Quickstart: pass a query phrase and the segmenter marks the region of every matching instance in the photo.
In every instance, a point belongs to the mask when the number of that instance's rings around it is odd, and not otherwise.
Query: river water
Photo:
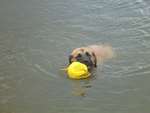
[[[0,3],[0,113],[149,113],[150,111],[150,0],[1,0]],[[107,43],[112,45],[116,54],[115,58],[100,65],[95,72],[95,78],[87,80],[71,80],[67,78],[65,73],[60,70],[66,66],[68,62],[68,56],[72,49],[78,47],[91,44],[98,44],[100,43]]]

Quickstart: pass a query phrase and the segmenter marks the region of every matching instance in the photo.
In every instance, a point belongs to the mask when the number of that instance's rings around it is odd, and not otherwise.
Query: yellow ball
[[[82,63],[78,62],[75,62],[71,63],[67,69],[67,71],[69,78],[76,79],[81,79],[88,78],[90,75],[88,71],[88,69],[86,65]]]

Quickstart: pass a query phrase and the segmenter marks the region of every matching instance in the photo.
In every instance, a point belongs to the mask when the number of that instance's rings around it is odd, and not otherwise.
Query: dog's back
[[[87,46],[92,49],[93,53],[94,52],[98,62],[104,61],[104,60],[112,58],[114,56],[114,52],[112,47],[109,45],[90,45],[92,46]]]

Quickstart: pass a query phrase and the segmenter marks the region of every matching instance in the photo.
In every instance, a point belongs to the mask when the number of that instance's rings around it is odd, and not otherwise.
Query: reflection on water
[[[84,96],[82,97],[86,96],[86,87],[85,86],[81,86],[81,82],[77,81],[75,82],[73,82],[73,92],[72,90],[73,95],[78,96]]]
[[[5,0],[1,0],[0,3],[0,82],[0,112],[3,113],[79,113],[100,113],[148,113],[150,110],[150,93],[149,89],[150,73],[150,50],[150,0],[144,0],[81,0],[77,1],[71,0],[35,0],[25,1],[15,0],[11,1]],[[66,74],[60,71],[60,70],[68,64],[68,56],[72,49],[78,47],[98,43],[108,43],[112,45],[117,53],[117,57],[102,64],[96,71],[96,75],[93,79],[77,81],[71,80],[67,78]]]

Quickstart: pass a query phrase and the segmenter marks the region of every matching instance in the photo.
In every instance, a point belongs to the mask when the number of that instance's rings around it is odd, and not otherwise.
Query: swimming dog
[[[100,45],[93,45],[77,48],[73,49],[73,50],[69,56],[69,64],[70,64],[75,61],[81,62],[82,63],[86,65],[87,65],[89,71],[93,70],[92,69],[97,67],[97,63],[98,64],[104,61],[104,60],[112,58],[114,55],[114,53],[112,47],[109,45],[104,44]]]

